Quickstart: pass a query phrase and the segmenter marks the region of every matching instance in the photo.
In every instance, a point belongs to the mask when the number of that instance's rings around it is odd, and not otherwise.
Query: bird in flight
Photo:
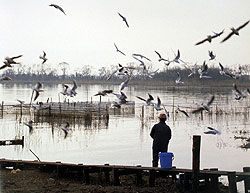
[[[43,60],[42,64],[43,64],[49,59],[46,58],[46,54],[43,50],[43,56],[39,56],[39,58]]]
[[[154,106],[157,111],[159,111],[163,109],[161,106],[161,101],[159,97],[157,95],[157,103],[155,103],[155,106]]]
[[[167,61],[168,63],[168,60],[163,58],[162,57],[160,53],[156,51],[155,52],[158,56],[159,57],[158,61],[160,62],[161,61]]]
[[[8,56],[5,58],[4,65],[0,67],[0,70],[5,68],[8,67],[12,67],[11,64],[20,64],[20,62],[13,61],[16,59],[23,56],[24,55],[17,55],[19,56],[12,57],[8,57]]]
[[[114,45],[116,49],[116,51],[124,55],[125,56],[127,55],[125,53],[118,49],[117,45],[114,43]]]
[[[231,28],[231,32],[220,42],[222,43],[229,39],[232,35],[238,35],[239,37],[239,30],[240,30],[246,26],[249,22],[250,20],[249,20],[237,28],[236,29],[233,27]]]
[[[233,84],[234,90],[233,91],[235,100],[239,100],[247,97],[237,88],[236,84]]]
[[[147,99],[141,98],[143,97],[136,96],[137,98],[144,101],[145,102],[145,106],[153,105],[152,101],[155,99],[152,97],[153,96],[148,93],[149,98]]]
[[[210,59],[208,60],[214,60],[216,56],[213,52],[213,51],[208,50],[208,52]]]
[[[222,31],[218,33],[214,32],[213,31],[214,35],[208,35],[207,38],[204,39],[196,43],[195,45],[199,45],[207,41],[210,43],[213,41],[211,40],[217,37],[218,37],[224,33],[224,28]]]
[[[203,132],[206,134],[211,134],[216,135],[216,134],[220,135],[222,133],[220,131],[211,127],[206,127],[210,130]]]
[[[208,112],[212,103],[213,103],[215,97],[213,95],[207,104],[202,103],[200,107],[197,109],[192,111],[192,113],[197,113],[202,111],[205,110]]]
[[[73,80],[73,87],[71,88],[69,88],[69,86],[65,84],[62,85],[65,87],[65,88],[63,92],[61,92],[61,94],[66,95],[71,97],[76,96],[77,92],[76,94],[77,84],[75,80]]]
[[[105,95],[113,93],[113,90],[102,90],[104,91],[100,91],[96,94],[93,96],[99,96],[97,95],[102,96],[107,96]]]
[[[175,82],[177,83],[175,84],[185,84],[183,83],[185,82],[181,81],[181,77],[179,72],[177,72],[177,78]]]
[[[182,113],[187,117],[189,117],[188,113],[185,111],[180,109],[178,104],[176,107],[176,112],[181,112]]]
[[[126,24],[126,25],[129,29],[129,25],[126,18],[118,12],[118,14]]]
[[[34,101],[37,99],[41,91],[42,92],[44,91],[40,88],[42,88],[42,84],[39,82],[37,82],[32,92],[31,100],[32,102],[33,95],[35,91],[35,94]]]
[[[149,61],[151,61],[149,58],[143,55],[139,54],[132,54],[132,56],[133,58],[138,57],[142,58],[140,59],[145,59]]]
[[[66,14],[62,8],[62,7],[59,6],[55,4],[51,4],[48,6],[51,6],[55,8],[60,10],[60,11],[66,15]]]

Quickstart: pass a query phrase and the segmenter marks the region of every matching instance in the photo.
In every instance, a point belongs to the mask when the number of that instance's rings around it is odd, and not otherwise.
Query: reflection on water
[[[241,171],[242,167],[249,166],[250,158],[247,144],[250,137],[250,130],[249,113],[250,101],[249,97],[238,102],[233,99],[231,88],[180,88],[160,88],[132,86],[124,89],[129,101],[136,101],[134,106],[124,106],[120,109],[110,109],[102,112],[74,113],[69,116],[65,114],[46,114],[47,110],[40,114],[33,111],[24,110],[22,115],[16,99],[24,100],[29,103],[31,92],[30,85],[7,85],[0,85],[0,92],[4,93],[0,100],[10,107],[4,106],[5,111],[0,121],[0,139],[9,139],[25,137],[24,149],[20,146],[0,146],[0,157],[19,159],[36,159],[28,149],[32,149],[41,160],[69,162],[92,164],[102,164],[106,163],[115,164],[151,166],[151,150],[152,140],[149,135],[152,125],[157,122],[159,113],[151,106],[145,107],[135,96],[146,97],[148,92],[155,97],[159,96],[162,102],[170,113],[170,117],[167,123],[171,128],[173,136],[169,145],[169,150],[175,154],[174,165],[181,168],[191,168],[192,140],[192,135],[201,135],[201,168],[218,168],[222,170],[236,170]],[[113,85],[80,85],[76,98],[69,98],[69,103],[91,102],[98,103],[100,98],[93,96],[98,90],[111,89],[118,93],[119,86]],[[45,104],[49,97],[53,103],[59,101],[58,93],[62,91],[62,85],[44,85],[44,93],[41,93],[39,100]],[[196,108],[203,102],[207,102],[215,94],[215,99],[210,113],[191,114],[192,110]],[[208,126],[221,130],[222,135],[208,135],[204,134]],[[181,113],[177,113],[175,107],[177,105],[189,113],[190,119]],[[70,130],[66,138],[62,128],[66,122],[70,123]],[[110,95],[106,97],[102,97],[102,101],[108,103],[114,100],[114,96]],[[31,131],[24,123],[34,120],[34,126]],[[64,101],[62,95],[60,101]]]

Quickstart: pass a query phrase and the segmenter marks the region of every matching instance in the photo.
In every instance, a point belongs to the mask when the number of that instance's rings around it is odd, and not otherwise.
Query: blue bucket
[[[159,153],[159,156],[161,168],[172,168],[172,161],[174,157],[173,153],[169,152],[161,152],[163,153]]]

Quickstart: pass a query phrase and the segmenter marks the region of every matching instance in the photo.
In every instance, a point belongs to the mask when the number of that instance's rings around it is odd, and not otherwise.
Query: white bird
[[[152,97],[153,96],[148,93],[149,98],[145,99],[141,97],[137,96],[136,97],[141,100],[145,102],[145,106],[154,105],[154,103],[152,101],[155,99]]]
[[[37,99],[41,91],[42,92],[44,91],[40,88],[42,88],[42,84],[39,82],[38,81],[33,89],[31,99],[32,102],[33,94],[35,93],[34,101]]]
[[[129,28],[129,25],[126,18],[118,12],[118,14],[122,19],[125,23],[128,28]]]
[[[210,134],[217,135],[215,134],[220,135],[221,135],[221,132],[218,130],[211,127],[206,127],[210,130],[203,132],[206,134]]]
[[[188,113],[185,111],[180,109],[178,104],[176,107],[176,112],[181,112],[182,113],[187,117],[189,117]]]
[[[120,50],[118,48],[116,44],[114,42],[114,45],[116,49],[116,51],[120,53],[125,56],[126,56],[126,54]]]
[[[143,55],[139,54],[132,54],[132,57],[140,57],[141,59],[145,59],[149,61],[152,61],[150,59]]]
[[[62,92],[61,93],[61,94],[72,97],[76,96],[77,92],[76,94],[77,84],[75,80],[73,80],[73,84],[74,84],[72,88],[69,88],[69,86],[64,84],[63,86],[65,87],[64,91]]]
[[[156,70],[151,72],[149,72],[147,71],[146,75],[150,78],[152,79],[155,74],[157,73],[159,69]]]
[[[130,80],[130,78],[128,75],[127,79],[120,84],[120,91],[121,91],[126,87],[127,87]]]
[[[112,108],[120,109],[121,108],[121,104],[115,101],[113,101],[111,105],[111,109]]]
[[[159,97],[157,95],[157,103],[154,103],[154,106],[157,111],[159,111],[163,109],[161,106],[161,101]]]
[[[212,42],[212,38],[213,39],[220,36],[220,35],[224,33],[224,28],[222,31],[218,33],[214,32],[213,31],[214,35],[208,35],[207,38],[204,39],[196,43],[195,45],[199,45],[207,41],[210,43]]]
[[[215,96],[212,96],[208,103],[206,104],[202,103],[200,107],[197,109],[192,111],[192,113],[197,113],[202,111],[205,110],[208,112],[210,108],[210,107],[213,102],[215,98]]]
[[[66,14],[63,9],[59,6],[55,4],[51,4],[48,6],[51,6],[55,8],[60,10],[60,11],[66,15]]]
[[[127,96],[122,92],[119,93],[121,94],[113,93],[116,97],[118,105],[119,104],[125,104],[127,102],[126,98],[127,100]]]
[[[236,100],[239,100],[247,97],[237,88],[236,84],[233,84],[234,90],[233,89],[234,97]]]
[[[168,112],[164,105],[162,105],[164,109],[166,115],[166,119],[169,120],[170,115],[169,110]]]
[[[0,67],[0,70],[5,68],[8,67],[12,67],[11,64],[20,64],[20,62],[13,61],[16,59],[23,56],[24,55],[17,55],[19,56],[12,57],[8,57],[8,56],[5,58],[4,65]]]
[[[196,62],[191,69],[191,72],[188,76],[188,77],[195,76],[193,75],[197,74],[197,62]]]
[[[43,56],[40,55],[39,58],[43,60],[42,64],[43,64],[49,59],[46,58],[46,54],[43,50]]]
[[[238,35],[239,37],[239,30],[240,30],[246,26],[249,22],[250,20],[249,20],[242,25],[235,29],[234,27],[231,28],[231,32],[220,42],[222,43],[229,39],[232,35]]]
[[[204,75],[207,74],[208,70],[208,65],[207,67],[206,61],[204,61],[201,69],[198,70],[198,72],[200,75],[200,79],[205,78],[213,78],[210,76]]]
[[[185,84],[183,83],[185,82],[181,81],[181,77],[179,72],[177,72],[177,79],[175,80],[176,84]]]

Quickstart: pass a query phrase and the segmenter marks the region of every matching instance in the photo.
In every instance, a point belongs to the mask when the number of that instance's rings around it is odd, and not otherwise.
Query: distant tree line
[[[114,71],[118,69],[118,66],[101,67],[96,75],[92,73],[92,66],[86,65],[79,69],[74,73],[69,74],[69,63],[63,62],[58,64],[58,68],[51,68],[46,65],[33,65],[33,67],[30,67],[23,65],[16,66],[12,68],[9,68],[2,72],[2,76],[8,76],[14,80],[22,82],[37,81],[59,81],[63,80],[68,81],[74,79],[78,81],[85,80],[106,80]],[[178,71],[183,81],[186,82],[209,81],[232,81],[232,78],[227,76],[223,76],[219,73],[220,69],[219,67],[209,66],[208,72],[207,74],[213,78],[210,79],[200,80],[198,73],[191,77],[187,77],[191,72],[191,67],[167,67],[154,73],[150,78],[148,75],[149,73],[155,71],[152,69],[152,65],[147,65],[147,68],[145,69],[139,67],[134,63],[130,63],[125,66],[133,67],[137,69],[128,69],[128,74],[130,74],[134,80],[143,80],[147,79],[150,80],[166,82],[170,82],[174,83],[177,78],[177,73]],[[250,81],[250,65],[241,65],[241,76],[238,81]],[[124,79],[124,76],[119,76],[117,72],[111,77],[111,81],[113,80]],[[226,68],[224,70],[233,74],[238,73],[238,68],[234,69]],[[197,70],[201,68],[201,66],[197,66]]]

